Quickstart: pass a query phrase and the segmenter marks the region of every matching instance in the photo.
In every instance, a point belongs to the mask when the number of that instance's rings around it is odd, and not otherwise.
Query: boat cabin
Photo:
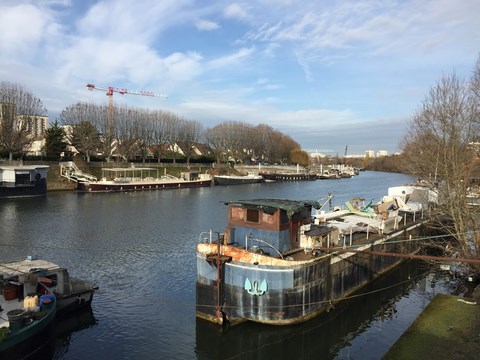
[[[299,248],[303,226],[308,226],[311,222],[311,213],[312,207],[318,208],[322,205],[315,201],[300,201],[276,199],[260,199],[256,200],[247,200],[226,202],[225,204],[229,206],[228,215],[228,223],[225,233],[225,243],[236,246],[243,247],[250,249],[255,249],[260,253],[264,253],[268,254],[276,251],[285,252],[290,250]]]
[[[49,166],[45,165],[26,165],[12,166],[8,165],[6,166],[0,166],[0,198],[30,197],[37,196],[42,196],[46,195],[47,187],[46,177]]]

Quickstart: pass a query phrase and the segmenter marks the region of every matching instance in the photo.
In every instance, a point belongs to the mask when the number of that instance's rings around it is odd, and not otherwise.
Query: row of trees
[[[150,152],[154,154],[159,162],[167,147],[173,149],[181,143],[183,151],[188,163],[193,154],[194,146],[199,142],[202,128],[200,123],[196,121],[183,119],[171,113],[158,110],[154,111],[124,106],[110,108],[106,106],[80,102],[64,109],[60,115],[60,120],[63,125],[67,125],[71,130],[71,141],[78,151],[84,154],[89,162],[91,155],[100,153],[109,161],[113,155],[118,156],[126,160],[140,156],[144,162]],[[174,161],[177,153],[173,151]]]
[[[226,122],[205,130],[198,121],[184,119],[172,113],[160,110],[152,110],[122,106],[110,106],[79,102],[65,108],[55,122],[45,132],[46,144],[44,150],[49,154],[58,154],[66,150],[68,144],[72,145],[90,161],[91,156],[103,156],[108,162],[113,156],[126,160],[141,158],[144,162],[149,154],[160,160],[169,153],[175,163],[180,148],[188,164],[199,144],[203,143],[212,153],[211,157],[219,163],[230,161],[248,162],[253,161],[280,163],[290,162],[308,165],[308,154],[300,150],[300,145],[291,138],[267,125],[262,124],[255,126],[241,122]],[[19,121],[19,114],[25,117],[44,116],[48,113],[41,101],[22,86],[17,84],[2,82],[0,86],[0,147],[8,153],[11,161],[14,154],[22,154],[23,150],[35,140],[29,131],[26,121]]]
[[[300,150],[300,145],[288,136],[266,125],[253,126],[242,122],[226,122],[205,130],[198,121],[184,119],[172,113],[158,110],[154,111],[124,106],[113,108],[80,102],[64,109],[59,117],[62,124],[71,126],[72,132],[72,144],[89,159],[90,155],[94,153],[101,153],[108,159],[115,155],[119,156],[125,159],[131,159],[139,155],[145,160],[150,151],[160,161],[166,150],[170,148],[175,163],[178,146],[182,151],[188,164],[198,144],[202,142],[213,152],[215,159],[218,163],[230,161],[242,161],[297,162],[308,166],[308,155]],[[113,114],[108,113],[113,110]]]
[[[290,137],[278,131],[267,125],[263,124],[255,126],[240,122],[230,122],[220,124],[205,131],[204,135],[207,143],[214,152],[217,163],[224,162],[230,158],[241,160],[244,162],[255,161],[277,163],[299,163],[305,166],[308,165],[308,154],[302,151],[299,144]]]

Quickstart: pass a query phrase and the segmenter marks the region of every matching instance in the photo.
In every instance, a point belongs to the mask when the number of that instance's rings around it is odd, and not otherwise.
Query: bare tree
[[[187,161],[187,165],[189,168],[190,159],[194,153],[195,146],[197,145],[200,138],[202,132],[202,128],[201,124],[197,121],[191,120],[183,120],[179,125],[179,139],[182,145],[183,150]]]
[[[174,114],[169,114],[165,118],[165,125],[164,129],[165,131],[165,139],[173,153],[173,163],[176,164],[176,158],[178,149],[178,145],[180,138],[180,133],[179,131],[181,122],[184,121]]]
[[[166,129],[165,131],[167,114],[161,111],[155,111],[151,114],[153,130],[152,131],[152,135],[153,139],[152,140],[153,144],[152,148],[157,156],[158,162],[159,164],[161,161],[161,157],[163,153],[164,145],[166,141]]]
[[[478,106],[478,102],[480,102],[480,54],[474,68],[472,79],[470,85],[471,83],[471,89],[476,99]]]
[[[139,116],[136,120],[137,124],[138,138],[138,145],[140,153],[142,158],[142,162],[144,163],[146,162],[146,158],[150,149],[154,144],[154,132],[155,124],[153,119],[150,113],[143,110],[139,110]]]
[[[105,156],[108,163],[115,152],[117,145],[117,128],[116,123],[112,121],[117,115],[118,111],[116,107],[112,105],[111,109],[108,105],[98,106],[95,110],[95,114],[92,118],[93,123],[97,129],[101,137],[100,148],[101,153]]]
[[[137,110],[126,107],[121,107],[118,112],[115,121],[117,129],[117,153],[126,161],[134,159],[139,150],[139,128],[138,130],[139,122],[135,120],[137,119],[139,114]]]
[[[13,153],[22,153],[23,148],[28,145],[34,140],[34,136],[30,133],[30,122],[39,116],[44,116],[48,113],[40,99],[35,96],[21,85],[16,83],[4,82],[0,82],[0,144],[9,154],[9,161],[13,160]]]
[[[60,115],[60,120],[63,125],[69,125],[73,126],[86,121],[92,124],[96,129],[99,136],[99,142],[96,146],[99,152],[109,161],[116,147],[116,128],[111,126],[109,119],[109,108],[105,105],[99,105],[91,103],[79,102],[65,108]],[[112,108],[115,113],[117,108]]]
[[[429,94],[423,102],[421,108],[412,119],[410,129],[404,141],[404,151],[410,161],[412,172],[423,178],[429,178],[438,184],[439,197],[441,201],[434,213],[433,221],[435,226],[450,234],[454,240],[454,251],[464,257],[479,257],[480,234],[475,231],[479,217],[479,211],[475,209],[468,209],[466,205],[467,196],[470,190],[471,180],[478,171],[476,157],[470,145],[475,138],[479,120],[477,114],[474,98],[466,83],[454,74],[450,76],[444,76],[436,85],[432,87]]]
[[[220,124],[216,126],[205,130],[204,135],[206,141],[208,145],[212,150],[215,156],[217,164],[221,164],[225,160],[225,156],[228,150],[227,137],[226,133],[227,131],[227,124]]]
[[[95,127],[91,122],[85,121],[81,121],[73,126],[73,131],[71,140],[72,144],[80,153],[84,154],[86,161],[90,162],[91,155],[97,152],[100,141],[99,135]]]

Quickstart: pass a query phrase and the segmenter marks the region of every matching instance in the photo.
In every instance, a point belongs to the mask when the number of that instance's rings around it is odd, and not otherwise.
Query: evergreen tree
[[[55,123],[49,128],[45,130],[45,140],[46,138],[45,148],[47,155],[52,155],[59,156],[61,152],[65,151],[67,146],[65,130],[58,125],[58,121],[55,119]]]

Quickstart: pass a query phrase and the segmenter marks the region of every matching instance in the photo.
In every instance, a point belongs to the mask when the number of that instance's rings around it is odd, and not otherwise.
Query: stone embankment
[[[47,174],[47,191],[55,191],[76,190],[76,183],[65,178],[60,175],[60,167],[58,163],[49,163],[45,165],[51,166],[50,167]]]

